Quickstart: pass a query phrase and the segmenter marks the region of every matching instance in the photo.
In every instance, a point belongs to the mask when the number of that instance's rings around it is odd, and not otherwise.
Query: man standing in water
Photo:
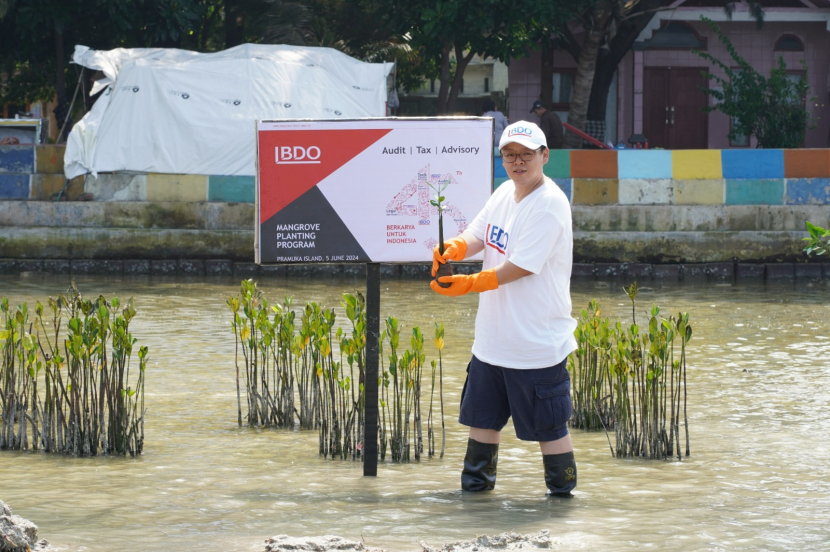
[[[483,271],[476,274],[441,277],[440,282],[452,284],[444,289],[434,281],[429,285],[437,293],[451,297],[473,292],[480,293],[473,348],[461,402],[459,422],[470,427],[468,443],[461,479],[463,491],[491,490],[495,487],[500,432],[512,415],[517,438],[540,443],[548,495],[570,497],[578,479],[567,422],[571,415],[570,384],[566,357],[577,347],[573,333],[577,323],[571,316],[570,282],[573,244],[570,206],[567,197],[542,171],[549,158],[546,137],[537,125],[522,120],[505,128],[498,146],[510,180],[500,186],[462,235],[446,241],[443,257],[435,246],[432,272],[434,276],[439,265],[450,260],[459,261],[484,250]]]

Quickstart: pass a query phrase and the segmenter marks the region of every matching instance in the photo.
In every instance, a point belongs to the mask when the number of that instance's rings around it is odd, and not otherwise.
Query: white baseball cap
[[[517,143],[530,149],[536,150],[543,146],[547,148],[547,141],[546,137],[540,128],[535,123],[524,121],[518,121],[505,128],[501,137],[499,144],[499,149],[510,143]]]

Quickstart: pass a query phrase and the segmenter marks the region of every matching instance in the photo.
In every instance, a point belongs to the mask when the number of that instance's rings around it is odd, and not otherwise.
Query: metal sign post
[[[365,397],[364,439],[363,448],[363,454],[364,476],[376,476],[378,460],[379,360],[380,318],[380,263],[367,263],[367,277],[366,314],[367,318],[366,337],[366,375],[364,383]]]

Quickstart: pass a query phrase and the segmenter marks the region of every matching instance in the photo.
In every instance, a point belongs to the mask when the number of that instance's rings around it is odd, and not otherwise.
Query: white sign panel
[[[257,121],[257,263],[370,262],[431,262],[433,246],[438,242],[438,209],[430,203],[438,189],[444,188],[444,239],[460,234],[484,206],[492,191],[493,175],[492,118],[431,118],[427,119],[396,119]]]

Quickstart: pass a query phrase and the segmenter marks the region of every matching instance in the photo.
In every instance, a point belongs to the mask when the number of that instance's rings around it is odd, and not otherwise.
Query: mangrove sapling
[[[240,351],[243,357],[245,380],[248,424],[255,427],[294,427],[293,373],[291,363],[290,348],[286,344],[293,333],[294,314],[290,309],[291,300],[287,298],[282,306],[270,307],[253,280],[245,280],[241,282],[240,296],[228,298],[227,304],[232,314],[231,326],[235,336],[235,360],[237,384],[238,424],[242,423],[240,381]],[[268,318],[273,311],[273,321]]]
[[[320,381],[318,387],[321,391],[320,396],[321,408],[320,443],[320,455],[325,457],[329,456],[343,459],[347,456],[348,441],[346,428],[347,420],[352,409],[350,404],[348,413],[344,396],[345,388],[345,383],[340,376],[340,363],[334,362],[331,344],[335,315],[333,309],[325,309],[314,303],[314,354],[316,374]]]
[[[388,422],[391,418],[389,411],[389,390],[390,380],[389,373],[385,365],[383,344],[386,340],[386,330],[382,330],[378,345],[379,365],[379,409],[381,418],[378,429],[379,449],[379,460],[384,461],[386,456],[388,435],[387,426]]]
[[[442,353],[444,345],[444,325],[442,321],[441,323],[435,323],[435,345],[438,352],[439,384],[439,395],[441,422],[442,434],[442,445],[439,458],[443,458],[445,450],[446,436],[443,395],[443,376]],[[434,390],[434,363],[433,365],[433,392]]]
[[[318,323],[317,316],[320,307],[315,303],[308,303],[302,313],[300,329],[294,340],[294,354],[300,359],[297,364],[295,378],[297,382],[300,407],[298,414],[300,429],[314,429],[320,427],[320,391],[316,363],[317,353],[314,348],[314,341],[315,329]]]
[[[442,195],[450,183],[449,179],[439,181],[435,187],[430,181],[429,185],[435,193],[429,204],[436,207],[438,214],[438,242],[439,252],[442,256],[445,251],[444,246],[443,215],[445,208],[444,202],[446,198]],[[453,275],[453,270],[450,262],[439,265],[435,275],[435,279],[440,287],[447,288],[452,284],[437,281],[441,277]]]
[[[393,462],[404,462],[408,456],[406,452],[406,442],[404,438],[405,423],[403,415],[402,384],[399,370],[400,360],[397,353],[400,339],[400,328],[397,318],[391,316],[386,319],[386,334],[389,340],[390,349],[388,370],[391,377],[391,395],[390,399],[391,405],[391,433],[390,440],[391,458]]]
[[[424,343],[424,339],[419,327],[413,327],[411,340],[413,363],[413,372],[412,376],[413,380],[413,421],[414,427],[413,436],[415,440],[415,459],[419,461],[423,450],[423,442],[421,416],[421,379],[425,355],[423,351]]]
[[[231,326],[235,335],[236,346],[238,423],[242,420],[240,372],[244,363],[248,423],[252,425],[275,426],[296,414],[301,429],[319,428],[319,454],[327,458],[362,458],[364,433],[366,340],[366,318],[365,299],[360,293],[343,295],[342,306],[352,328],[335,327],[335,311],[313,302],[307,303],[298,322],[288,297],[282,306],[269,307],[253,281],[244,281],[239,298],[229,298],[227,303],[233,315]],[[423,337],[418,327],[412,328],[411,349],[399,354],[401,327],[396,318],[390,316],[381,337],[381,373],[378,378],[380,397],[379,457],[383,460],[388,449],[394,462],[409,462],[411,450],[418,460],[423,451],[421,400],[421,379],[425,360]],[[443,344],[443,325],[436,324],[436,345],[439,349],[439,386],[442,377],[440,355]],[[335,360],[334,344],[339,346],[339,361]],[[385,354],[383,347],[388,338],[390,355]],[[429,453],[434,454],[434,429]],[[435,390],[433,374],[430,410]],[[442,427],[443,431],[443,393],[441,388]],[[274,313],[273,322],[267,318],[270,311]],[[432,424],[433,418],[431,409],[428,424]],[[386,358],[389,362],[388,368],[383,365]]]
[[[435,441],[433,415],[433,407],[435,386],[435,382],[437,367],[437,362],[433,359],[430,364],[431,366],[431,388],[427,424],[427,441],[428,455],[431,459],[435,454]]]
[[[239,325],[242,324],[238,314],[239,306],[239,298],[229,297],[226,302],[232,313],[233,318],[231,322],[231,326],[235,336],[235,358],[236,380],[236,386],[238,409],[238,426],[242,427],[241,389],[240,391],[240,375],[238,359],[239,355],[239,339],[236,337],[239,331]]]
[[[365,298],[360,292],[354,294],[344,293],[341,304],[351,325],[351,335],[347,341],[349,349],[350,381],[349,391],[354,411],[351,427],[351,441],[354,445],[353,450],[353,458],[357,458],[361,454],[364,432],[366,354],[366,309]],[[358,369],[355,375],[355,365]],[[353,384],[357,380],[357,387]]]
[[[69,288],[69,298],[62,294],[56,299],[48,299],[52,320],[48,330],[43,320],[44,306],[37,301],[33,322],[26,304],[11,312],[6,299],[0,304],[4,326],[0,333],[0,411],[3,421],[0,431],[0,448],[28,451],[30,427],[32,449],[84,456],[113,453],[134,456],[142,453],[144,437],[144,378],[147,360],[147,347],[140,347],[138,375],[135,387],[131,386],[130,361],[135,339],[129,331],[130,322],[137,312],[132,300],[119,312],[120,301],[114,297],[110,303],[102,295],[92,301],[83,299],[74,284]],[[61,344],[60,333],[64,316],[67,320],[67,336]],[[44,390],[40,391],[41,376]]]
[[[688,420],[686,414],[686,347],[692,334],[688,313],[681,313],[676,317],[661,317],[659,307],[652,305],[646,329],[633,322],[626,327],[619,321],[612,325],[608,319],[600,318],[600,306],[593,300],[587,309],[583,309],[575,332],[578,348],[569,360],[569,369],[572,374],[574,414],[571,425],[593,428],[596,420],[608,433],[612,427],[615,434],[615,445],[610,446],[615,457],[637,456],[664,459],[673,455],[675,450],[680,459],[680,417],[682,413],[686,432],[686,454],[689,454]],[[625,290],[634,304],[637,288],[633,285]],[[675,342],[680,337],[680,356],[675,356]]]
[[[635,299],[638,292],[637,282],[635,280],[628,288],[622,287],[628,296],[631,301],[632,305],[632,322],[636,325],[636,320]]]
[[[573,427],[590,430],[597,430],[613,426],[614,422],[614,395],[609,370],[611,340],[612,330],[607,319],[601,319],[601,309],[594,299],[589,304],[588,309],[582,309],[574,334],[578,345],[577,349],[568,361],[568,368],[572,375],[573,414],[569,424]]]

